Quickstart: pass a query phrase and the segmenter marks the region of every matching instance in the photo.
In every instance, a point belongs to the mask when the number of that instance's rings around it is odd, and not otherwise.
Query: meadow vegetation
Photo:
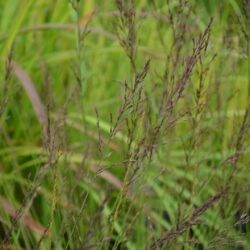
[[[0,237],[0,249],[221,249],[249,249],[250,245],[250,173],[250,109],[250,0],[114,0],[110,1],[90,0],[47,1],[43,0],[10,0],[0,2]]]

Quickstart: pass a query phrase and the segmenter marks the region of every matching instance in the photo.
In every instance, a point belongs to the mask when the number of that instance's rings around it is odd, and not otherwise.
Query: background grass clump
[[[250,141],[249,127],[250,123],[250,54],[249,50],[250,2],[246,0],[197,1],[173,0],[166,1],[128,0],[100,1],[96,0],[80,1],[11,0],[0,2],[0,56],[1,60],[0,127],[0,249],[248,249],[250,245],[249,217],[250,213],[249,187]]]

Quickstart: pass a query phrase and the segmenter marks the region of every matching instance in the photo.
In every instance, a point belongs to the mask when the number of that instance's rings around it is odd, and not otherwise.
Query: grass
[[[53,4],[46,1],[11,0],[0,2],[1,93],[0,101],[0,249],[246,249],[250,246],[249,217],[250,208],[249,197],[250,108],[249,14],[250,4],[248,0],[213,1],[175,0],[169,1],[123,0],[109,1],[57,1]]]

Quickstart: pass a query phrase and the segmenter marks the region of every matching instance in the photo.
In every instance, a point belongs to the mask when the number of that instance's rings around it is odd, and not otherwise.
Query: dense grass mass
[[[250,127],[250,63],[249,58],[250,0],[125,0],[114,0],[110,1],[88,0],[49,1],[43,0],[10,0],[0,2],[0,88],[0,249],[246,249],[250,248],[250,173]]]

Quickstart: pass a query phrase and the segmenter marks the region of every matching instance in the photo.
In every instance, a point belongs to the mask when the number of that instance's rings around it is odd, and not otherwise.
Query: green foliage
[[[74,1],[13,0],[0,2],[0,54],[1,58],[0,131],[0,249],[197,249],[248,249],[250,242],[249,220],[250,216],[249,187],[250,139],[249,132],[250,79],[249,40],[250,8],[249,1],[210,1],[202,0],[192,1],[176,0],[168,1],[124,0],[108,1]]]

